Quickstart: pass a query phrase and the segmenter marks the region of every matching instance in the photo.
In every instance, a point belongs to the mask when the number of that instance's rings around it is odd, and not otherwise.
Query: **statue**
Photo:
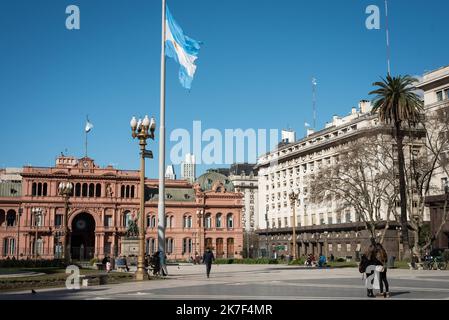
[[[126,238],[136,238],[139,236],[139,232],[137,222],[137,217],[133,215],[131,219],[129,220],[129,224],[126,233]]]

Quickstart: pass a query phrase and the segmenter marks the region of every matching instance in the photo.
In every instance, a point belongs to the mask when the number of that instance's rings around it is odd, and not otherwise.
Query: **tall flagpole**
[[[313,102],[312,100],[313,106],[313,130],[317,130],[316,127],[316,80],[313,76],[312,81],[312,92],[313,98],[312,96]]]
[[[388,75],[392,74],[391,73],[390,58],[390,45],[389,32],[388,13],[388,4],[387,0],[385,0],[385,4],[386,22],[386,35],[387,53],[387,67]]]
[[[85,134],[85,156],[87,159],[87,154],[88,138],[88,133],[86,129],[87,128],[84,128]],[[86,126],[88,122],[89,122],[88,117],[89,116],[86,116],[86,121],[87,119]]]
[[[165,68],[165,62],[166,60],[165,55],[166,21],[166,0],[162,0],[162,34],[161,57],[161,80],[160,103],[160,114],[159,159],[159,186],[158,209],[158,249],[161,254],[161,266],[166,273],[165,256],[165,227],[166,222],[165,215],[165,176],[164,172],[165,164]]]

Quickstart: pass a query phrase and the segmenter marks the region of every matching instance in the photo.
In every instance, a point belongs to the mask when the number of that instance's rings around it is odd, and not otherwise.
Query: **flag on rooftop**
[[[193,39],[185,35],[182,29],[173,18],[167,6],[166,7],[166,16],[165,20],[166,26],[165,55],[170,58],[173,58],[176,62],[180,64],[179,75],[179,79],[183,87],[187,89],[191,89],[191,84],[197,67],[194,63],[198,56],[201,42]]]

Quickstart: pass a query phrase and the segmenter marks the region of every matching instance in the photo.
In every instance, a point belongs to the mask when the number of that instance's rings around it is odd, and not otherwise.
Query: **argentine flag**
[[[184,35],[183,31],[173,18],[167,6],[166,9],[166,19],[165,17],[166,28],[165,55],[168,57],[173,58],[176,62],[180,64],[179,75],[179,79],[183,87],[187,89],[191,89],[191,84],[196,70],[196,66],[194,63],[198,56],[201,42],[192,39],[185,35]]]

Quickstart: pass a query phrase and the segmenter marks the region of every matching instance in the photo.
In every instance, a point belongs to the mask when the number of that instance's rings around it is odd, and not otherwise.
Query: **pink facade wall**
[[[73,232],[72,223],[82,212],[91,216],[95,222],[95,230],[91,235],[94,239],[93,256],[100,259],[107,255],[114,256],[121,253],[121,242],[125,236],[126,229],[124,216],[126,212],[137,213],[139,206],[139,171],[126,171],[109,168],[98,168],[91,159],[81,159],[76,166],[61,165],[51,168],[24,167],[21,197],[0,198],[0,259],[11,257],[34,258],[34,238],[42,239],[42,249],[38,258],[51,259],[55,257],[55,238],[59,232],[64,230],[63,226],[56,226],[56,214],[64,214],[64,199],[56,193],[59,183],[69,181],[74,184],[93,184],[102,186],[99,197],[94,191],[94,197],[73,195],[69,201],[69,227]],[[165,238],[174,240],[173,251],[167,255],[169,259],[187,259],[197,253],[202,254],[206,245],[211,245],[215,251],[223,243],[223,256],[239,258],[243,249],[243,227],[241,222],[242,202],[242,195],[238,193],[218,191],[203,191],[183,181],[167,181],[166,188],[195,190],[195,198],[190,201],[176,201],[166,200],[166,215],[171,218],[172,224],[167,226]],[[156,227],[148,226],[146,230],[146,239],[155,239],[157,249],[157,200],[146,201],[145,212],[146,216],[156,216]],[[31,209],[42,208],[45,213],[43,225],[36,228]],[[47,195],[33,195],[33,183],[47,183]],[[121,186],[134,187],[134,197],[122,197]],[[191,252],[183,252],[183,239],[191,239]],[[13,226],[9,226],[6,217],[9,211],[17,216]],[[212,218],[211,228],[205,228],[204,218],[209,212]],[[158,180],[146,180],[146,187],[157,188]],[[216,228],[216,215],[222,213],[222,228]],[[184,216],[192,216],[192,227],[184,226]],[[233,225],[228,227],[226,219],[228,214],[232,215]],[[18,220],[19,208],[24,212]],[[17,253],[17,242],[20,249]],[[59,241],[63,243],[62,236]]]

